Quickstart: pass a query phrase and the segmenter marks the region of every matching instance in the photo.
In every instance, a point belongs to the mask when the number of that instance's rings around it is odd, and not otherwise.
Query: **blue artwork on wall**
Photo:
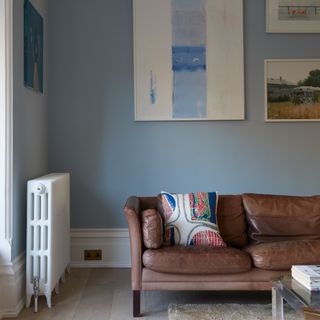
[[[243,0],[133,0],[134,8],[134,71],[135,121],[186,121],[219,120],[244,120],[244,114],[243,20]]]
[[[206,95],[207,89],[206,66],[206,0],[171,0],[172,6],[172,60],[173,82],[173,118],[205,118],[207,114],[206,104],[207,106]]]
[[[43,19],[41,16],[29,1],[25,0],[24,5],[24,85],[37,91],[43,93]]]

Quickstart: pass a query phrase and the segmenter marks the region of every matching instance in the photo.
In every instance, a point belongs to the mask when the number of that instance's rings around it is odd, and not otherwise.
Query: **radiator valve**
[[[44,184],[39,183],[36,187],[36,189],[35,193],[39,194],[43,194],[47,192],[46,188]]]

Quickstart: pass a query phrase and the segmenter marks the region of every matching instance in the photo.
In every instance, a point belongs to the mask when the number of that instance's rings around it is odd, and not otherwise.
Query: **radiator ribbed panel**
[[[34,278],[39,279],[39,295],[46,295],[48,304],[51,307],[51,295],[52,291],[58,284],[70,262],[70,219],[69,186],[69,174],[50,174],[28,182],[27,225],[27,257],[26,280],[27,306],[29,306],[31,297],[34,293]]]

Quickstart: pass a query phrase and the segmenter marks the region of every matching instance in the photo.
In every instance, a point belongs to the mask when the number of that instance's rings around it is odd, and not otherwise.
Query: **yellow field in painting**
[[[295,105],[290,102],[278,102],[274,103],[268,103],[268,111],[267,109],[268,116],[267,120],[293,119],[320,119],[320,104],[319,102],[311,104],[307,104]]]

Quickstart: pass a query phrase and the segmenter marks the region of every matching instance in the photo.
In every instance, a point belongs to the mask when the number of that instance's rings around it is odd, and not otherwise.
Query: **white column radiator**
[[[64,282],[66,269],[69,270],[70,256],[70,202],[69,198],[70,180],[68,173],[53,173],[42,177],[28,181],[27,192],[27,238],[26,261],[26,307],[30,306],[32,295],[35,299],[35,311],[37,311],[38,295],[45,295],[48,307],[51,308],[51,296],[53,289],[59,292],[59,285],[60,277]]]

